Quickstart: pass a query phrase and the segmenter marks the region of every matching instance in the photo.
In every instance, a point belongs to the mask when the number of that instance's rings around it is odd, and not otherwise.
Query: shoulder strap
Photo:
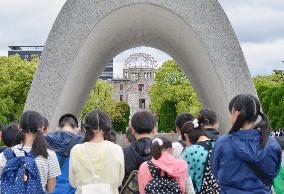
[[[268,180],[270,179],[266,177],[268,176],[258,168],[255,163],[250,162],[242,160],[248,165],[247,166],[253,171],[253,172],[258,178],[259,179],[263,182],[263,184],[269,188],[271,188],[272,184],[273,184],[272,181],[274,180]],[[231,141],[229,141],[230,143],[231,145]],[[242,159],[240,157],[241,161]]]
[[[265,185],[269,188],[271,188],[272,184],[272,181],[268,179],[266,174],[261,171],[256,165],[256,164],[251,162],[245,161],[247,165],[254,173],[263,183]]]
[[[205,141],[196,143],[196,145],[200,145],[204,147],[208,152],[211,150],[212,150],[212,145],[211,141],[209,141],[203,142]],[[209,142],[209,144],[205,143],[208,142]]]
[[[151,160],[150,160],[148,161],[147,162],[147,163],[149,170],[150,173],[153,178],[157,178],[161,177],[161,173],[160,169],[159,169],[155,166]]]
[[[62,167],[66,159],[69,155],[71,150],[74,145],[79,137],[77,134],[73,134],[67,148],[65,149],[61,157],[59,162],[60,166],[61,167]]]
[[[182,155],[187,146],[184,141],[180,140],[177,141],[183,146],[183,149],[180,155]]]
[[[16,157],[16,156],[12,149],[10,148],[5,148],[3,151],[4,155],[6,159],[7,160],[11,159],[15,157]]]

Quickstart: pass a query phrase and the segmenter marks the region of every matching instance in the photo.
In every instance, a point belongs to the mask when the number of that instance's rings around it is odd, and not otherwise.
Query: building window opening
[[[120,84],[120,90],[123,90],[123,84]]]
[[[145,101],[145,99],[139,99],[139,108],[142,108],[140,109],[145,108],[146,108]]]
[[[142,92],[144,91],[144,84],[139,84],[139,91]]]
[[[123,95],[120,95],[120,100],[122,103],[123,99]]]

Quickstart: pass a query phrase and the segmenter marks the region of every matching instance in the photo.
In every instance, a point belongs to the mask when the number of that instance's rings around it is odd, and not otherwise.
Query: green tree
[[[112,98],[113,91],[113,87],[111,83],[108,83],[102,80],[98,80],[96,83],[95,89],[91,91],[91,92],[90,96],[83,109],[82,113],[82,117],[83,117],[89,112],[95,109],[99,109],[104,111],[109,114],[110,118],[115,112],[115,103]]]
[[[162,103],[161,108],[159,114],[158,126],[161,133],[162,132],[170,132],[174,131],[176,127],[175,124],[175,119],[177,115],[176,107],[176,103],[171,101],[170,101],[167,100]]]
[[[174,103],[176,108],[176,113],[189,112],[193,114],[197,114],[201,108],[201,104],[193,88],[188,80],[186,76],[178,65],[174,60],[169,60],[164,63],[161,68],[157,71],[155,81],[150,91],[151,106],[151,110],[159,115],[163,102],[168,101]]]
[[[264,76],[256,76],[258,77],[252,79],[255,85],[262,107],[263,111],[269,116],[270,123],[272,128],[276,129],[283,128],[284,126],[284,117],[283,119],[284,113],[284,84],[282,80],[281,79],[281,75],[273,73],[272,75]]]
[[[125,133],[126,129],[127,128],[129,124],[130,110],[130,106],[125,102],[119,102],[115,103],[115,115],[113,115],[113,119],[112,126],[113,124],[113,129],[120,132]]]
[[[17,121],[23,110],[26,100],[38,62],[38,58],[34,58],[31,62],[23,60],[17,55],[16,56],[4,57],[0,57],[0,117],[0,121],[5,124],[9,124],[10,122]]]
[[[82,118],[89,112],[95,109],[99,109],[105,111],[110,117],[112,121],[113,128],[117,131],[122,132],[124,132],[129,123],[130,109],[129,105],[125,102],[115,102],[112,97],[113,93],[113,86],[112,84],[102,80],[98,80],[97,82],[94,90],[92,90],[90,96],[83,109],[81,116]]]

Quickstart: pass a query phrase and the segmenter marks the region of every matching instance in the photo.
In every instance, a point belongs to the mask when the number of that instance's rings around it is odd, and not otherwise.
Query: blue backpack
[[[1,194],[28,194],[26,193],[33,194],[46,194],[42,187],[41,180],[37,166],[35,161],[35,157],[30,152],[28,153],[23,150],[26,156],[17,157],[11,148],[6,148],[3,152],[7,162],[3,170],[1,178]]]

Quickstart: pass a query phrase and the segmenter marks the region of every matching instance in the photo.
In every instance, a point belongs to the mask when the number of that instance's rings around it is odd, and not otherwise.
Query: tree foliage
[[[271,74],[273,75],[265,76],[257,76],[257,77],[253,79],[262,107],[263,111],[269,116],[270,123],[272,128],[276,129],[283,128],[284,126],[284,84],[282,80],[281,79],[281,75],[275,74]]]
[[[161,108],[159,114],[159,120],[158,125],[160,132],[170,132],[174,131],[176,127],[175,124],[175,119],[177,115],[176,107],[176,103],[171,101],[167,101],[167,100],[162,103]]]
[[[105,111],[109,115],[112,120],[112,125],[115,130],[120,132],[124,132],[129,123],[130,108],[128,104],[125,102],[116,102],[114,101],[112,96],[113,92],[113,86],[112,84],[102,80],[98,80],[96,84],[95,89],[91,92],[90,96],[83,109],[83,111],[81,116],[83,117],[89,112],[95,109],[99,109]]]
[[[159,115],[163,103],[167,101],[175,104],[176,109],[176,113],[189,112],[193,114],[197,114],[201,108],[201,104],[193,88],[188,80],[186,76],[178,65],[174,60],[169,60],[164,63],[161,68],[157,71],[155,81],[150,91],[151,105],[151,110]]]
[[[23,111],[26,100],[33,78],[34,73],[36,69],[38,62],[38,58],[34,58],[31,62],[23,60],[17,55],[16,56],[4,57],[0,57],[0,117],[0,121],[5,124],[12,122],[17,121]]]

